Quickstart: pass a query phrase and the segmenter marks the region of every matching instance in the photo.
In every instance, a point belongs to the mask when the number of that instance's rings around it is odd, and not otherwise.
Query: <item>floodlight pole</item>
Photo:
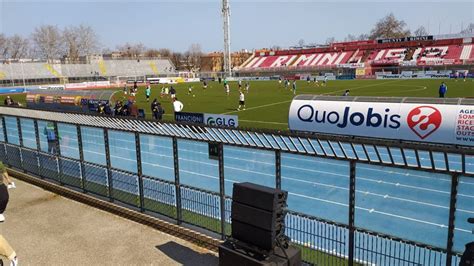
[[[230,43],[230,10],[229,1],[227,0],[222,0],[222,13],[223,19],[224,41],[224,55],[223,53],[224,61],[224,69],[225,75],[230,76],[232,76],[231,62]]]

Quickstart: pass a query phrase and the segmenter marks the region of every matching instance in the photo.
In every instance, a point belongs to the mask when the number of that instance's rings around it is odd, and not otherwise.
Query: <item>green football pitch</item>
[[[177,96],[184,105],[183,112],[193,112],[237,115],[239,119],[239,126],[251,128],[287,129],[288,113],[290,104],[294,96],[290,89],[286,89],[277,81],[251,81],[249,92],[245,96],[246,110],[237,110],[239,99],[239,94],[237,82],[230,82],[230,96],[226,95],[223,85],[216,82],[209,82],[207,90],[203,89],[202,83],[183,83],[174,85],[177,91]],[[346,89],[350,90],[350,96],[399,97],[438,97],[438,88],[442,80],[424,79],[422,80],[344,80],[328,81],[327,86],[316,86],[314,82],[297,81],[297,87],[296,94],[305,94],[342,95]],[[162,85],[152,85],[151,102],[146,102],[144,87],[140,87],[136,98],[139,108],[145,109],[147,118],[151,118],[150,104],[155,97],[161,102],[166,112],[163,120],[173,120],[174,118],[170,97],[160,97]],[[470,79],[466,81],[461,80],[457,81],[451,79],[446,81],[448,88],[447,97],[474,97],[474,80]],[[126,99],[122,92],[118,92],[115,98]],[[17,95],[14,99],[24,102],[24,96]],[[188,86],[193,86],[193,94],[188,94]],[[3,103],[3,97],[0,97],[1,103]]]

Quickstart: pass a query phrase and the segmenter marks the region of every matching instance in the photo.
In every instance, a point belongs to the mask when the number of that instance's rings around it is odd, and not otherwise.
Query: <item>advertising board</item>
[[[424,104],[376,102],[361,102],[302,100],[294,99],[291,104],[289,112],[289,130],[370,137],[416,141],[474,146],[474,106],[470,105]]]
[[[177,122],[190,123],[206,125],[213,126],[234,127],[238,127],[238,116],[232,115],[213,114],[205,113],[195,113],[179,112],[175,112],[175,121]]]

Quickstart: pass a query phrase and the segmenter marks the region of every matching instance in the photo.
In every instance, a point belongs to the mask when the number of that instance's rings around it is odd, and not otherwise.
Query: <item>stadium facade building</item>
[[[224,66],[223,53],[221,52],[212,52],[201,57],[201,72],[221,72],[224,70]],[[235,52],[231,54],[231,61],[232,66],[240,66],[249,58],[254,54],[246,51],[241,51],[239,52]]]
[[[268,75],[286,73],[308,73],[335,72],[339,75],[347,75],[362,78],[368,78],[375,77],[379,72],[397,74],[407,70],[444,70],[448,69],[465,70],[471,73],[474,62],[474,34],[466,36],[424,36],[389,39],[369,40],[335,43],[329,45],[312,48],[302,48],[273,51],[269,50],[261,50],[257,51],[235,70],[240,76],[251,75]]]

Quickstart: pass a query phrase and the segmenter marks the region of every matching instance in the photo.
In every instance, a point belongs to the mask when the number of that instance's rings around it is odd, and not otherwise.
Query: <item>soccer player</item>
[[[448,89],[445,83],[443,82],[442,82],[439,88],[439,96],[440,98],[444,98],[446,93]]]
[[[179,101],[177,97],[176,96],[173,100],[173,107],[175,112],[180,112],[182,111],[184,107],[183,103]]]
[[[204,79],[203,84],[203,89],[207,89],[207,83]]]
[[[296,92],[296,80],[293,80],[292,87],[293,93],[295,96]]]
[[[347,90],[346,90],[343,95],[344,96],[349,96],[349,92],[351,91]]]
[[[240,90],[239,101],[239,106],[237,110],[240,111],[240,110],[242,106],[244,111],[245,109],[245,96],[243,92],[241,91]]]
[[[230,94],[230,88],[229,84],[225,84],[226,95],[229,96]]]
[[[176,97],[176,91],[173,86],[171,86],[169,92],[171,96],[171,99],[175,99]]]
[[[284,84],[285,89],[288,89],[289,85],[289,80],[287,79],[285,79]]]
[[[137,81],[134,81],[134,83],[133,87],[130,88],[130,94],[131,96],[135,96],[138,89]]]
[[[242,82],[239,78],[238,83],[239,92],[242,88]]]
[[[246,91],[247,95],[248,94],[250,86],[250,85],[249,81],[246,81],[246,87],[245,85]]]
[[[328,78],[329,77],[325,76],[323,81],[323,85],[326,86],[327,86],[327,82]]]
[[[150,84],[148,84],[146,90],[145,89],[146,99],[148,103],[151,95],[151,88]]]
[[[124,96],[125,95],[129,94],[128,93],[128,88],[126,82],[125,85],[123,89]]]
[[[192,86],[189,86],[188,89],[188,95],[192,94],[192,90],[193,90]]]

